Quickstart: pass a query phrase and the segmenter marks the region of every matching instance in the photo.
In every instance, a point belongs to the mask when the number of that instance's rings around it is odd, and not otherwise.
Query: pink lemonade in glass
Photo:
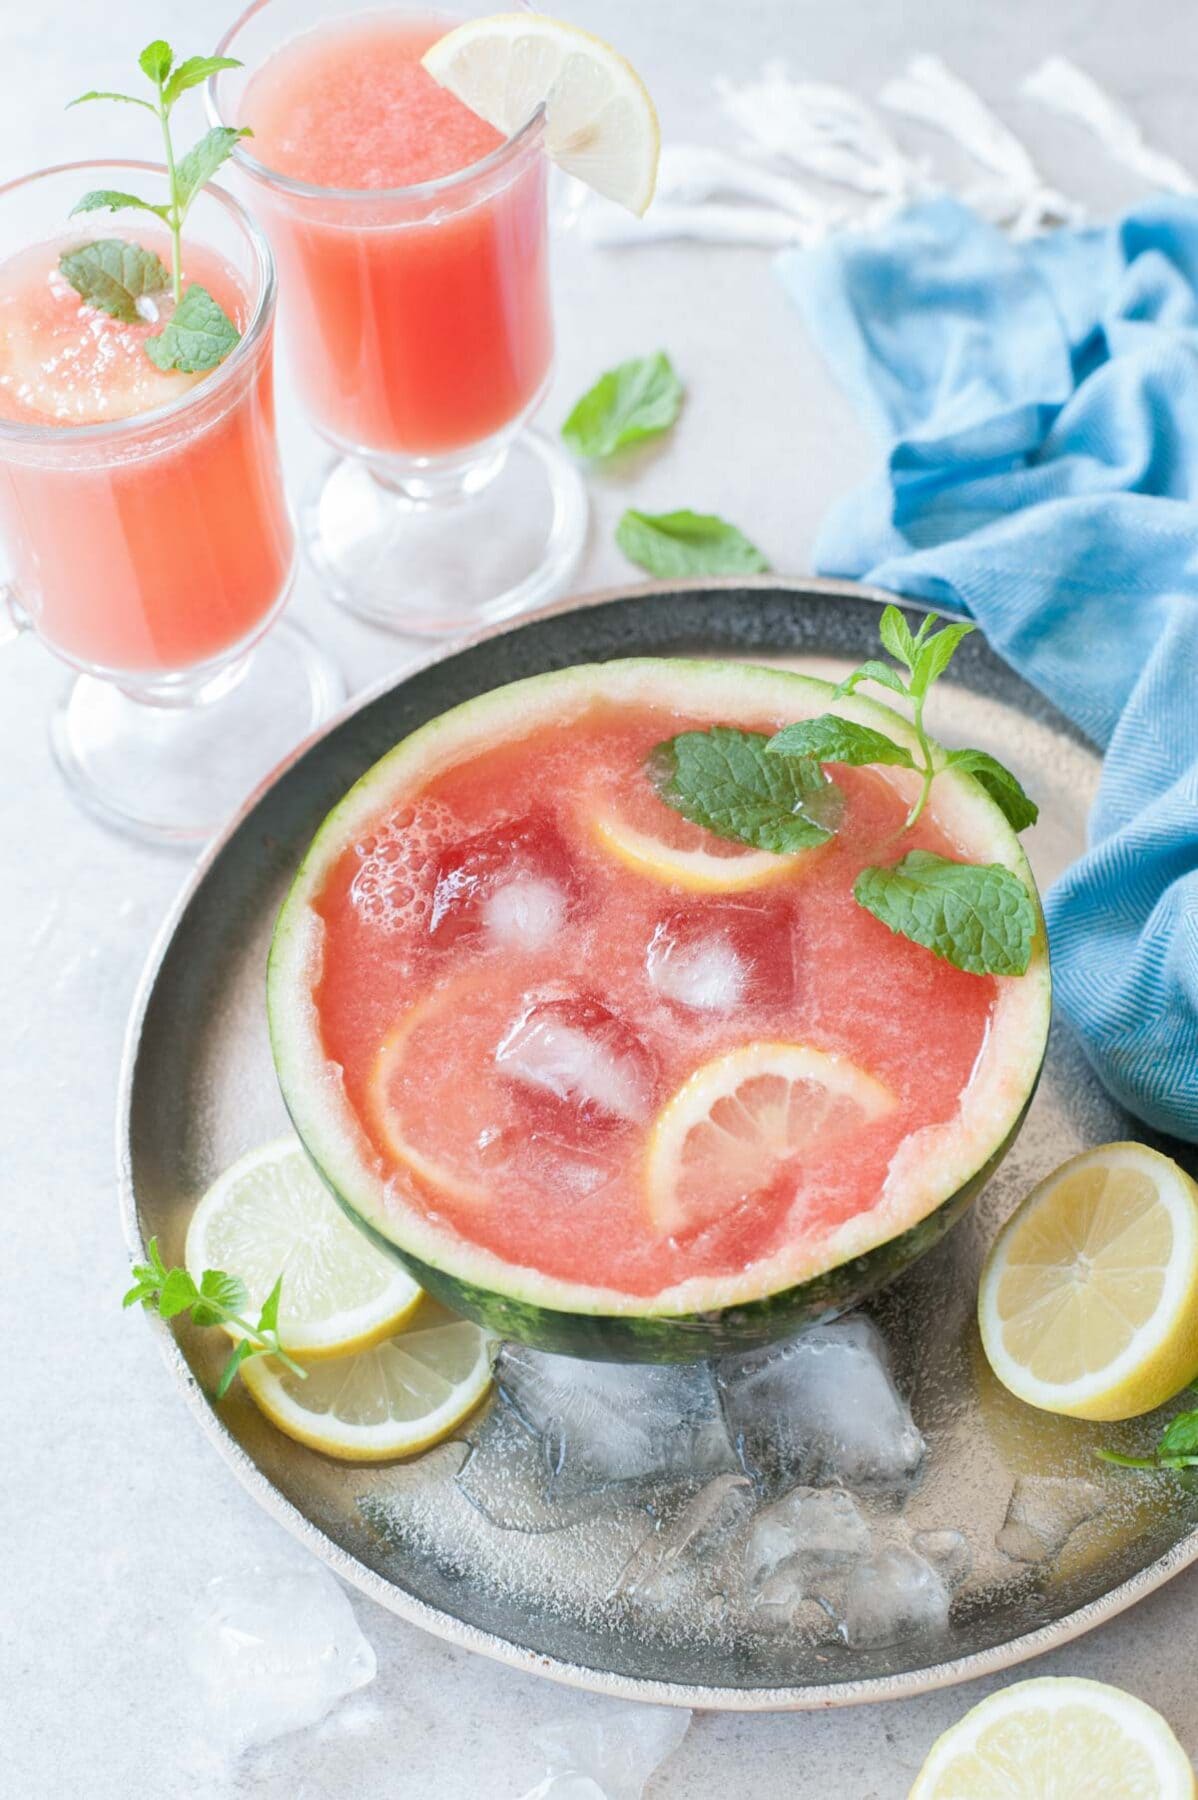
[[[358,230],[268,190],[256,197],[279,263],[299,383],[312,416],[334,441],[386,456],[438,456],[463,450],[497,435],[532,408],[548,374],[552,353],[545,219],[545,163],[536,157],[473,206],[449,213],[434,195],[391,222],[364,206]],[[239,110],[253,130],[253,159],[281,175],[317,188],[351,190],[411,188],[458,173],[502,148],[502,136],[431,79],[419,59],[453,21],[379,13],[320,27],[284,46],[251,78]]]
[[[336,450],[300,507],[301,540],[332,598],[376,623],[438,637],[514,613],[561,590],[585,537],[586,498],[578,472],[560,447],[527,426],[550,378],[553,352],[543,120],[539,112],[508,140],[435,82],[420,63],[424,52],[472,11],[472,0],[440,10],[416,0],[367,11],[358,0],[256,0],[218,46],[244,66],[218,74],[209,89],[213,121],[246,123],[254,132],[233,153],[278,261],[289,352],[297,388],[313,424]]]
[[[108,822],[154,841],[189,842],[208,836],[246,792],[325,716],[341,691],[337,676],[298,627],[275,621],[289,590],[296,551],[276,440],[272,372],[275,278],[269,246],[238,204],[211,184],[194,196],[182,242],[181,285],[206,287],[240,335],[221,362],[201,374],[159,371],[144,346],[173,314],[172,290],[140,296],[137,321],[121,320],[84,300],[59,269],[61,255],[101,239],[141,246],[171,270],[170,233],[143,212],[67,222],[72,208],[89,188],[162,195],[167,174],[158,164],[74,163],[0,187],[0,544],[9,572],[0,594],[10,624],[29,628],[79,674],[51,721],[51,742],[61,770],[77,797]]]
[[[146,303],[147,321],[127,324],[84,302],[59,269],[59,255],[81,242],[79,233],[30,247],[0,264],[0,420],[57,430],[36,454],[0,456],[0,533],[11,546],[14,583],[35,626],[62,656],[84,668],[152,679],[207,664],[254,636],[286,590],[294,545],[275,446],[270,356],[259,355],[230,392],[212,389],[211,374],[162,373],[143,347],[172,313],[169,293]],[[203,245],[185,245],[185,280],[201,281],[243,333],[249,324],[251,298],[230,264]],[[175,426],[130,424],[122,454],[96,453],[90,437],[73,446],[74,429],[137,421],[188,396],[189,408]],[[169,262],[169,238],[142,228],[137,241]]]
[[[685,821],[661,796],[662,747],[678,734],[730,723],[762,734],[825,709],[833,688],[775,671],[645,659],[563,670],[481,696],[413,734],[363,778],[325,823],[283,908],[272,949],[269,994],[276,1062],[287,1107],[311,1155],[348,1206],[400,1250],[435,1295],[525,1341],[578,1354],[643,1356],[642,1324],[782,1299],[727,1329],[769,1339],[832,1307],[850,1305],[919,1255],[952,1223],[1016,1132],[1043,1053],[1049,1012],[1046,954],[1024,978],[968,973],[888,928],[853,897],[858,873],[916,850],[969,861],[983,847],[1017,857],[1013,838],[981,792],[945,784],[913,827],[904,826],[919,780],[908,771],[831,766],[813,804],[827,824],[795,855],[752,850]],[[682,1328],[666,1355],[710,1355],[711,1337]]]

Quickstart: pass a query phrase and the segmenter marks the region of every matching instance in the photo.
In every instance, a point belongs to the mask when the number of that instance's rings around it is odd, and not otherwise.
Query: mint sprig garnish
[[[296,1375],[306,1380],[308,1373],[279,1346],[278,1317],[282,1282],[281,1274],[261,1307],[256,1325],[242,1315],[249,1298],[245,1284],[237,1276],[213,1269],[203,1270],[199,1285],[184,1267],[166,1267],[155,1236],[147,1246],[148,1261],[132,1265],[133,1284],[121,1300],[124,1308],[137,1304],[167,1320],[188,1312],[194,1324],[201,1327],[232,1325],[241,1335],[225,1365],[215,1391],[218,1400],[224,1397],[243,1362],[260,1355],[275,1355]]]
[[[823,765],[889,765],[917,771],[921,785],[902,828],[908,832],[922,817],[935,776],[954,767],[974,777],[1018,832],[1036,821],[1038,810],[1014,775],[989,753],[972,747],[947,752],[929,737],[924,722],[925,699],[974,625],[957,620],[936,631],[937,615],[927,614],[914,635],[898,607],[889,604],[880,617],[880,636],[894,663],[871,659],[859,666],[834,691],[834,697],[850,694],[865,681],[876,683],[910,702],[915,746],[899,742],[878,727],[830,713],[788,725],[768,739],[719,727],[685,734],[656,750],[650,766],[659,767],[662,755],[685,745],[686,773],[658,787],[662,798],[693,822],[740,842],[785,853],[808,848],[835,832],[838,821],[816,779],[827,784]],[[962,862],[918,848],[896,861],[860,870],[853,889],[855,900],[888,927],[970,974],[1016,976],[1026,973],[1037,928],[1037,909],[1022,879],[1003,865]],[[793,774],[789,790],[773,782],[767,772],[775,764]],[[802,822],[787,837],[786,812]],[[741,740],[735,757],[728,755],[728,741]]]
[[[629,508],[622,516],[616,530],[616,542],[629,559],[657,578],[676,578],[697,575],[729,575],[768,572],[769,564],[760,550],[736,527],[716,515],[699,514],[687,509],[654,515]]]
[[[668,429],[678,417],[684,389],[667,355],[660,351],[653,356],[631,359],[604,373],[578,401],[562,426],[562,438],[578,455],[600,460],[631,444],[656,436]]]
[[[172,266],[169,273],[154,252],[114,239],[83,246],[60,257],[61,272],[85,301],[130,324],[145,316],[136,304],[140,297],[171,289],[175,313],[163,331],[145,339],[146,352],[159,368],[201,372],[217,366],[239,340],[238,330],[213,297],[198,284],[190,284],[185,298],[182,283],[182,230],[195,196],[228,158],[239,138],[251,135],[248,128],[213,127],[183,157],[176,159],[170,125],[170,114],[179,97],[221,70],[240,66],[236,59],[213,56],[190,57],[176,65],[172,47],[163,40],[155,40],[139,54],[139,68],[155,88],[153,99],[107,90],[92,90],[77,97],[70,106],[100,99],[132,104],[150,111],[159,121],[168,176],[168,200],[155,204],[125,190],[97,189],[84,194],[71,212],[140,210],[154,214],[169,228],[172,244]],[[156,265],[164,277],[157,286],[136,286],[113,276],[110,266],[118,248]]]
[[[923,946],[960,969],[975,974],[1019,976],[1027,971],[1037,918],[1025,884],[1003,865],[961,863],[918,848],[890,867],[865,867],[857,876],[853,890],[856,901],[891,930]]]
[[[841,796],[814,761],[767,756],[768,737],[764,734],[717,726],[705,731],[685,732],[658,746],[652,754],[651,769],[662,798],[686,819],[724,838],[778,854],[800,851],[827,842],[839,820]]]
[[[1167,1470],[1178,1471],[1198,1466],[1198,1411],[1191,1410],[1177,1414],[1165,1428],[1154,1451],[1145,1456],[1134,1456],[1101,1448],[1097,1453],[1101,1460],[1118,1467],[1140,1470],[1157,1471]]]

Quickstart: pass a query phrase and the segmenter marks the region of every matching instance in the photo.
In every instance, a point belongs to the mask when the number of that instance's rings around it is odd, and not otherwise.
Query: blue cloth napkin
[[[840,237],[815,250],[785,252],[778,273],[849,396],[871,415],[888,446],[883,469],[828,519],[817,547],[816,566],[973,616],[1002,655],[1106,751],[1086,852],[1046,897],[1057,998],[1107,1089],[1149,1125],[1198,1142],[1198,205],[1164,198],[1140,207],[1110,229],[1062,232],[1014,246],[960,204],[943,197],[911,208],[879,234]]]

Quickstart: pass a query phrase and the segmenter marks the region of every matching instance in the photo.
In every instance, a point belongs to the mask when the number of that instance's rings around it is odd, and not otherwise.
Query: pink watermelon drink
[[[796,856],[749,849],[678,816],[649,775],[655,745],[730,718],[758,733],[818,710],[832,690],[781,672],[668,662],[618,664],[539,678],[461,708],[415,735],[356,787],[319,836],[280,919],[271,966],[271,1023],[283,1091],[310,1152],[341,1196],[445,1298],[532,1342],[595,1354],[706,1355],[717,1342],[758,1341],[831,1305],[846,1304],[940,1233],[1016,1127],[1043,1054],[1048,992],[1042,943],[1020,979],[967,972],[890,930],[852,897],[858,872],[903,850],[953,857],[980,845],[1026,869],[1005,825],[972,781],[951,781],[904,834],[914,778],[889,768],[838,767],[828,772],[835,831]]]
[[[552,349],[547,263],[545,173],[533,130],[513,146],[426,75],[419,58],[454,21],[396,10],[360,13],[317,26],[274,49],[249,80],[237,108],[255,135],[239,158],[255,179],[254,206],[267,228],[280,266],[298,382],[315,423],[336,445],[381,458],[445,458],[507,432],[532,409],[548,375]]]
[[[260,632],[286,591],[294,548],[275,443],[269,318],[263,294],[217,250],[193,241],[186,244],[186,279],[203,283],[244,335],[237,359],[206,373],[162,372],[145,352],[145,341],[168,321],[174,309],[169,292],[156,297],[139,323],[124,322],[83,301],[58,268],[60,255],[80,242],[79,231],[25,248],[0,264],[0,529],[9,550],[17,595],[42,636],[68,661],[88,669],[148,682],[216,661]],[[140,229],[139,242],[170,260],[166,233]]]

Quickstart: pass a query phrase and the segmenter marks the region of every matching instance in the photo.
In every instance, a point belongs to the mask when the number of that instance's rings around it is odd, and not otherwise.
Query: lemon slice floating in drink
[[[1000,1233],[987,1259],[979,1290],[979,1320],[984,1349],[996,1376],[1019,1398],[1044,1410],[1084,1419],[1114,1421],[1150,1412],[1185,1386],[1198,1369],[1198,1187],[1170,1157],[1132,1142],[1099,1147],[1073,1158],[1032,1191]]]
[[[725,1215],[743,1200],[768,1188],[785,1165],[818,1137],[825,1145],[842,1131],[855,1130],[889,1112],[897,1102],[889,1089],[850,1060],[808,1046],[756,1040],[704,1063],[667,1102],[651,1130],[645,1167],[646,1208],[654,1229],[663,1237]]]
[[[710,834],[679,819],[670,828],[675,840],[641,829],[613,810],[599,810],[590,821],[593,835],[602,848],[637,874],[665,885],[696,893],[737,892],[759,887],[795,872],[796,858],[727,844],[717,851],[707,847],[713,840]],[[685,836],[693,837],[693,842],[683,842]]]
[[[287,1435],[323,1453],[345,1461],[380,1462],[426,1450],[447,1437],[478,1405],[491,1387],[491,1337],[477,1325],[454,1317],[427,1300],[408,1331],[353,1354],[309,1364],[306,1380],[268,1356],[244,1362],[240,1374],[260,1410]]]
[[[643,214],[653,197],[660,145],[659,125],[652,101],[636,70],[607,43],[567,23],[529,13],[506,13],[464,22],[432,46],[421,59],[430,76],[509,138],[545,107],[545,151],[561,168],[635,214]]]
[[[1098,1795],[1136,1796],[1140,1800],[1192,1800],[1197,1788],[1190,1762],[1164,1719],[1144,1702],[1110,1685],[1080,1678],[1039,1678],[1019,1682],[987,1697],[937,1740],[910,1792],[909,1800],[993,1800],[997,1795],[1052,1796],[1054,1800],[1089,1800]]]
[[[222,1175],[199,1202],[188,1228],[185,1265],[197,1284],[206,1268],[226,1269],[240,1277],[249,1291],[246,1316],[255,1316],[281,1273],[279,1336],[283,1348],[304,1359],[339,1356],[369,1346],[397,1331],[418,1307],[423,1290],[395,1261],[378,1250],[337,1206],[296,1139],[289,1136],[264,1145],[239,1160]]]

